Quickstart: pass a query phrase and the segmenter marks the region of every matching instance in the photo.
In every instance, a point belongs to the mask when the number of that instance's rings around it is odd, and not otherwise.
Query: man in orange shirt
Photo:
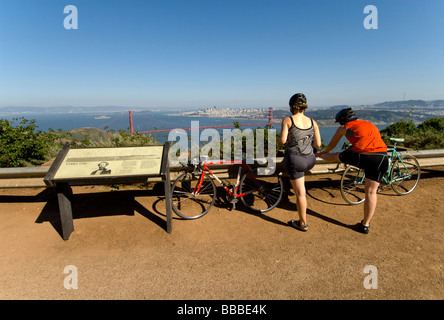
[[[370,222],[376,209],[378,188],[383,175],[387,171],[388,167],[387,147],[381,137],[379,130],[371,123],[363,120],[359,120],[351,108],[341,109],[336,115],[335,120],[341,124],[324,152],[317,152],[316,156],[320,157],[328,161],[338,161],[358,167],[365,170],[365,190],[364,213],[364,218],[359,225],[362,232],[367,234],[369,232]],[[345,150],[341,152],[333,153],[328,153],[334,149],[344,135],[354,148]]]

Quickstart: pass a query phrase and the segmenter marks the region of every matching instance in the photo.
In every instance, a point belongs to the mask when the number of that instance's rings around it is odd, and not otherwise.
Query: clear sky
[[[329,106],[341,104],[371,104],[390,100],[417,99],[444,99],[444,0],[147,0],[0,0],[0,106],[85,106],[172,107],[243,106],[276,107],[287,106],[292,93],[304,92],[311,106]],[[64,29],[65,5],[75,5],[78,11],[78,29]],[[363,8],[369,4],[377,7],[378,29],[365,29],[363,23],[367,15]]]

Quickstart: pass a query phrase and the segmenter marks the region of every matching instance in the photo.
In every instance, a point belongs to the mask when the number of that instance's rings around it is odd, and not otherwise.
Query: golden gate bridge
[[[165,121],[161,120],[132,111],[129,111],[122,114],[116,118],[100,126],[99,128],[106,127],[111,123],[127,115],[128,115],[129,119],[129,126],[131,134],[134,134],[133,113],[151,120],[154,120],[160,123],[164,123],[174,125],[175,123]],[[268,122],[264,123],[257,123],[239,124],[239,126],[268,126],[272,129],[273,121],[273,108],[270,106],[268,114]],[[193,130],[190,128],[176,128],[170,129],[153,130],[137,132],[140,134],[154,134],[158,133],[169,132],[173,130]],[[226,125],[202,126],[198,127],[199,130],[205,129],[216,128],[221,128],[234,127],[234,124],[228,124]],[[198,128],[193,128],[194,129]]]

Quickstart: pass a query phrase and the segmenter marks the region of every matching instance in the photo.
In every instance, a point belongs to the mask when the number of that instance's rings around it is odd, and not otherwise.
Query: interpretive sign
[[[162,174],[162,165],[165,165],[164,160],[164,146],[146,146],[142,147],[127,147],[105,148],[91,148],[65,149],[60,152],[61,159],[53,164],[54,169],[51,175],[45,178],[45,182],[51,183],[61,181],[70,181],[72,182],[79,181],[86,184],[90,180],[99,180],[108,183],[111,179],[123,177],[138,177],[142,180],[150,176],[158,176]]]
[[[164,181],[167,218],[167,232],[170,233],[172,228],[170,177],[168,157],[169,143],[163,145],[132,147],[84,148],[70,149],[69,143],[65,145],[58,155],[43,181],[50,187],[56,187],[58,196],[60,214],[62,223],[63,237],[66,241],[73,230],[71,200],[72,202],[72,193],[71,186],[76,185],[117,184],[146,182],[151,177],[160,177]]]

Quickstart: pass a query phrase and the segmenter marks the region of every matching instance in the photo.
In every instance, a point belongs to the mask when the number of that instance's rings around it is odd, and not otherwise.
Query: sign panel
[[[134,176],[157,175],[161,173],[163,146],[149,146],[145,147],[132,147],[110,148],[92,148],[70,149],[67,153],[54,176],[54,180],[101,177],[114,178],[118,178],[124,176]]]

